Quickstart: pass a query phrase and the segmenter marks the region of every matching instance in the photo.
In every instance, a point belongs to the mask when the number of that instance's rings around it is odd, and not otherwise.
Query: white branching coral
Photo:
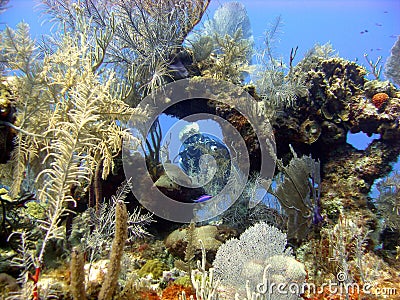
[[[217,252],[213,265],[216,279],[220,280],[223,286],[234,289],[239,295],[250,295],[250,300],[252,293],[263,295],[265,291],[260,288],[262,284],[265,284],[264,279],[267,275],[277,283],[302,282],[305,277],[304,266],[296,261],[291,255],[292,251],[290,248],[286,248],[286,234],[282,233],[279,229],[262,222],[255,225],[249,228],[241,235],[239,239],[231,239],[220,247]]]
[[[94,208],[90,208],[82,214],[75,216],[70,241],[73,246],[78,246],[85,251],[87,261],[91,264],[98,259],[104,256],[110,251],[112,240],[115,234],[116,228],[115,217],[116,219],[116,205],[118,201],[125,201],[127,195],[130,191],[130,180],[123,183],[117,191],[116,195],[112,197],[109,203],[105,202],[99,205],[99,210],[96,212]],[[151,213],[143,214],[140,209],[136,209],[132,212],[128,212],[128,235],[127,242],[149,235],[144,227],[153,221]]]

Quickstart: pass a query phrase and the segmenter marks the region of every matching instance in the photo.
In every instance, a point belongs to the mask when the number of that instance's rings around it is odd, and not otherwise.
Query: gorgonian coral
[[[377,202],[377,206],[378,210],[383,218],[386,226],[396,230],[400,230],[400,173],[396,172],[394,174],[382,180],[378,185],[378,189],[380,193]]]
[[[386,61],[384,73],[387,78],[397,85],[400,85],[400,67],[399,69],[400,61],[400,36],[398,36],[396,41],[391,50],[391,54],[387,61]]]

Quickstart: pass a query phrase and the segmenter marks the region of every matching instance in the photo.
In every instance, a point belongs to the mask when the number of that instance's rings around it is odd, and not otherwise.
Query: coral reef
[[[282,158],[284,162],[289,160],[290,148],[290,143],[297,153],[311,154],[313,158],[321,160],[321,204],[323,213],[328,215],[333,221],[337,220],[338,212],[343,209],[347,212],[356,212],[364,216],[364,224],[373,231],[376,227],[376,217],[369,207],[368,194],[374,181],[389,173],[391,169],[391,163],[395,161],[400,153],[399,140],[400,129],[398,119],[400,112],[400,102],[399,93],[391,83],[375,80],[369,81],[364,78],[366,71],[355,63],[336,57],[330,57],[317,51],[315,55],[307,56],[298,65],[293,68],[293,76],[302,76],[308,88],[308,96],[298,97],[293,106],[280,111],[276,116],[272,124],[275,132],[278,158]],[[368,135],[380,134],[380,139],[373,140],[365,151],[359,151],[346,142],[348,132],[354,133],[363,132]],[[389,97],[385,105],[378,110],[372,102],[372,97],[378,93],[386,93]],[[229,119],[240,119],[241,116],[226,108],[218,107],[216,114],[225,117],[229,115]],[[252,167],[257,166],[258,155],[256,149],[249,148],[252,158]],[[238,130],[250,140],[255,137],[244,127],[237,126]]]
[[[0,33],[0,165],[0,245],[6,247],[0,254],[0,296],[9,299],[183,299],[299,299],[338,299],[325,290],[319,295],[311,292],[280,295],[268,290],[270,284],[307,282],[320,285],[339,280],[338,273],[345,275],[345,283],[363,284],[373,283],[376,289],[387,287],[400,290],[399,175],[395,174],[378,183],[379,197],[374,201],[369,193],[376,181],[389,173],[400,152],[400,93],[394,84],[399,85],[399,38],[385,67],[386,82],[380,79],[380,61],[368,61],[374,80],[367,79],[367,70],[358,64],[336,56],[330,44],[316,45],[294,66],[297,47],[291,50],[288,67],[272,53],[282,22],[280,16],[266,32],[263,49],[257,54],[257,67],[251,65],[253,42],[249,18],[243,5],[237,2],[223,4],[197,34],[193,29],[199,23],[209,4],[209,0],[183,1],[178,0],[80,1],[42,0],[47,13],[59,21],[62,34],[44,40],[40,48],[29,37],[29,26],[23,23]],[[147,96],[161,90],[168,102],[166,83],[188,77],[194,82],[204,82],[207,91],[222,91],[214,99],[188,99],[170,107],[163,113],[181,120],[195,113],[209,113],[228,121],[219,123],[222,132],[230,125],[241,135],[250,158],[248,177],[239,183],[245,188],[239,200],[222,215],[207,223],[184,225],[161,220],[151,227],[151,239],[143,227],[153,220],[151,214],[142,215],[136,197],[126,198],[131,182],[129,178],[109,201],[103,199],[123,181],[121,152],[123,139],[131,141],[135,151],[143,149],[152,181],[149,187],[188,205],[204,195],[212,198],[224,184],[229,191],[233,184],[223,181],[233,163],[228,161],[228,139],[214,140],[211,151],[198,151],[203,155],[216,151],[221,173],[208,186],[184,189],[174,181],[190,182],[191,162],[196,148],[189,139],[202,137],[193,124],[182,131],[181,140],[185,150],[179,150],[180,167],[170,162],[161,163],[163,132],[161,117],[154,122],[142,146],[129,132],[130,120],[142,124],[150,112],[133,107]],[[266,183],[262,175],[261,150],[267,138],[273,163],[270,167],[274,177]],[[348,133],[379,135],[362,151],[347,142]],[[228,81],[242,87],[230,90],[221,89],[211,78]],[[257,190],[263,188],[267,195],[258,206],[249,208],[249,200],[255,201]],[[345,289],[346,299],[369,298],[366,294]],[[249,109],[249,117],[239,113],[241,104]],[[252,83],[244,86],[244,80],[249,73]],[[0,1],[0,13],[8,1]],[[277,148],[269,138],[273,133]],[[148,196],[148,203],[158,200]],[[191,89],[183,92],[190,98]]]
[[[161,261],[157,259],[152,259],[154,260],[148,260],[138,272],[138,275],[142,277],[149,275],[153,278],[156,279],[160,278],[163,274],[163,271],[167,270],[167,266]]]
[[[253,292],[257,292],[261,294],[266,294],[258,289],[260,283],[263,283],[263,277],[274,278],[275,283],[291,281],[302,283],[305,279],[306,272],[303,265],[295,260],[291,254],[291,248],[284,249],[287,242],[286,235],[276,228],[264,223],[258,223],[251,227],[241,234],[239,239],[231,239],[219,247],[216,257],[213,264],[215,271],[214,275],[216,279],[221,281],[221,285],[232,288],[242,296],[246,294],[245,289],[249,289]],[[290,295],[293,299],[297,295]],[[279,295],[275,293],[275,298]]]
[[[185,286],[180,285],[175,283],[173,283],[163,290],[162,296],[162,300],[172,300],[179,299],[183,292],[187,296],[185,297],[195,296],[195,292],[194,292],[193,288]]]
[[[197,259],[200,259],[201,255],[201,246],[198,240],[201,240],[203,244],[207,254],[207,261],[211,263],[214,259],[217,251],[224,241],[225,241],[237,235],[235,230],[230,230],[223,226],[219,226],[207,225],[195,228],[194,235],[196,238],[193,246],[195,250],[194,254]],[[169,252],[175,256],[176,256],[184,260],[185,256],[186,250],[188,244],[187,239],[187,229],[180,228],[176,230],[169,234],[165,240],[165,245]]]

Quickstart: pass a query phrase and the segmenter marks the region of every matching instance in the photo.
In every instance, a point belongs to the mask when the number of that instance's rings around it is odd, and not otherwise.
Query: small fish
[[[388,11],[384,11],[383,13],[388,13]]]
[[[375,23],[375,25],[381,27],[383,25],[380,23]]]
[[[393,38],[397,38],[397,35],[391,35],[388,37]]]
[[[209,195],[202,195],[204,196],[201,196],[197,199],[193,201],[196,203],[201,203],[211,199],[213,197]]]

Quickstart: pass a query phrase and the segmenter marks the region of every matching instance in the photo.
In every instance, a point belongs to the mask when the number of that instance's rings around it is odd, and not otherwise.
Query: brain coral
[[[381,108],[384,103],[389,99],[389,97],[386,93],[382,92],[378,93],[377,93],[372,97],[372,101],[376,108]]]

